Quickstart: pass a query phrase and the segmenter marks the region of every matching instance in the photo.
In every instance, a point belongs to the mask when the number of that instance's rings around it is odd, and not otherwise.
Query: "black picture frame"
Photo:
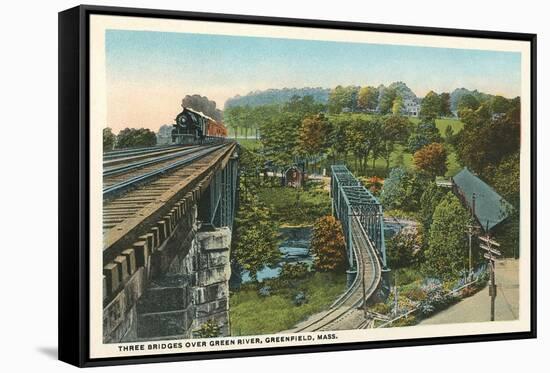
[[[81,367],[226,358],[380,348],[518,339],[535,338],[537,329],[536,266],[536,179],[536,108],[536,57],[536,34],[392,25],[253,16],[145,9],[82,5],[59,13],[59,246],[59,360]],[[351,30],[482,38],[525,41],[530,43],[531,123],[531,200],[530,204],[531,222],[530,232],[532,249],[530,258],[531,276],[531,298],[530,331],[522,332],[429,338],[292,347],[283,347],[195,353],[180,353],[150,356],[91,359],[89,352],[89,245],[89,147],[89,46],[89,25],[90,15],[104,15],[219,22]]]

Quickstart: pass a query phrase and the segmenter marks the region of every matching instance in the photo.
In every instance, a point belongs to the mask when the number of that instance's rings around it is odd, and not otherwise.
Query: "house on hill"
[[[503,198],[489,185],[475,175],[465,167],[457,174],[451,178],[453,192],[460,198],[462,202],[470,211],[485,232],[489,231],[498,230],[498,228],[509,216],[512,206]]]
[[[403,109],[402,109],[405,113],[405,115],[412,117],[418,117],[420,112],[420,104],[419,99],[415,98],[406,98],[403,102]]]

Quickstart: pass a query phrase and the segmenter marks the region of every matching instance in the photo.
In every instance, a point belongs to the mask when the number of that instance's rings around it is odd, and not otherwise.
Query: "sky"
[[[396,81],[404,81],[420,98],[430,91],[447,92],[463,87],[514,98],[520,94],[520,53],[506,52],[324,41],[217,35],[141,31],[106,30],[107,106],[107,125],[117,132],[124,127],[145,127],[156,131],[162,124],[171,124],[181,109],[181,99],[188,94],[201,94],[216,102],[221,109],[227,99],[236,95],[244,95],[251,91],[271,88],[332,87],[339,85],[388,85]]]

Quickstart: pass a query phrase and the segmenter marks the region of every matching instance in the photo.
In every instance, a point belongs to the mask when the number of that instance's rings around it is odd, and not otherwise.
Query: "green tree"
[[[383,122],[379,117],[369,118],[364,115],[353,115],[348,117],[349,119],[349,123],[346,128],[346,139],[347,151],[351,152],[354,156],[355,161],[360,163],[359,164],[358,172],[365,173],[369,156],[377,151],[381,141],[382,133],[382,128]],[[373,156],[373,160],[375,160],[376,156]]]
[[[116,140],[117,148],[146,147],[152,146],[156,145],[156,136],[154,132],[148,129],[142,128],[137,129],[135,128],[126,128],[119,132]]]
[[[408,142],[408,148],[411,153],[414,153],[425,146],[432,143],[441,142],[442,140],[440,133],[435,124],[435,120],[425,120],[413,128],[409,137]]]
[[[215,338],[221,336],[221,328],[218,324],[218,323],[211,319],[209,319],[209,320],[201,325],[199,330],[195,332],[198,338]]]
[[[411,266],[413,263],[413,259],[415,255],[420,249],[422,245],[422,236],[416,231],[402,229],[387,241],[386,252],[389,266],[394,270]]]
[[[445,92],[444,92],[439,95],[440,100],[440,108],[439,115],[445,117],[445,116],[449,116],[452,114],[451,109],[451,97],[449,93]]]
[[[235,138],[238,136],[239,130],[242,125],[241,116],[243,112],[243,107],[239,106],[233,106],[235,107],[230,107],[224,110],[223,115],[225,125],[232,129],[234,134]]]
[[[461,274],[467,267],[468,258],[467,251],[466,228],[470,221],[469,215],[458,200],[450,191],[440,202],[435,209],[429,233],[429,244],[424,253],[425,258],[424,262],[423,269],[427,275],[436,277],[445,280],[451,280],[459,278]]]
[[[384,118],[383,123],[381,141],[378,153],[382,158],[386,160],[386,168],[388,171],[390,164],[390,159],[396,144],[403,144],[409,136],[412,125],[408,118],[401,116],[392,115]]]
[[[435,209],[442,199],[446,194],[443,188],[438,186],[433,180],[426,187],[421,197],[420,202],[420,219],[424,229],[424,232],[428,233],[430,228],[432,224],[432,220]]]
[[[396,90],[392,88],[385,88],[382,92],[379,103],[379,109],[381,114],[388,114],[392,110],[394,103],[395,99],[399,96]]]
[[[346,158],[348,148],[346,130],[349,120],[342,118],[344,117],[339,115],[331,117],[329,122],[330,128],[330,133],[327,140],[329,148],[329,152],[333,159],[333,164],[338,159]]]
[[[497,95],[492,98],[491,103],[491,111],[496,114],[502,114],[506,113],[511,109],[513,105],[512,101],[507,99],[502,96]]]
[[[457,135],[457,144],[456,149],[457,155],[461,163],[480,175],[489,178],[491,169],[496,165],[509,156],[519,151],[520,139],[520,113],[519,102],[516,102],[504,116],[492,117],[488,103],[483,104],[476,111],[468,110],[462,112],[463,116],[464,127]]]
[[[422,100],[421,105],[419,116],[422,119],[428,121],[432,121],[436,119],[440,114],[442,105],[441,100],[439,95],[433,91],[429,91],[426,95]]]
[[[345,269],[346,263],[346,254],[345,243],[342,228],[340,222],[332,216],[328,215],[320,218],[315,223],[313,229],[313,234],[311,242],[311,248],[315,256],[314,267],[320,271],[332,271]]]
[[[358,94],[358,98],[357,105],[360,109],[365,110],[375,110],[378,105],[378,97],[379,91],[374,87],[368,86],[364,86],[359,90]]]
[[[519,257],[519,235],[520,187],[520,159],[519,151],[506,157],[497,165],[491,167],[487,169],[488,181],[490,184],[512,207],[507,207],[506,210],[508,217],[504,223],[497,229],[497,240],[501,245],[501,249],[505,256],[514,257]]]
[[[461,116],[460,113],[465,110],[477,110],[481,104],[479,100],[474,95],[470,94],[464,94],[459,100],[457,105],[457,109],[459,113],[459,116]]]
[[[237,227],[235,236],[234,257],[240,267],[249,272],[251,278],[256,281],[257,272],[266,266],[271,266],[277,263],[280,258],[280,253],[278,249],[278,235],[277,228],[270,215],[269,209],[262,205],[256,195],[245,187],[242,191],[245,195],[241,204],[242,208],[240,210],[236,220]]]
[[[380,197],[380,201],[386,209],[394,209],[396,208],[408,211],[418,211],[421,197],[426,187],[430,181],[425,175],[415,172],[409,172],[403,168],[393,168],[385,180]]]
[[[447,144],[453,144],[454,142],[454,131],[451,124],[450,124],[446,126],[444,133],[444,139]]]
[[[359,88],[352,86],[344,87],[339,85],[331,91],[329,96],[328,105],[328,109],[330,113],[339,113],[346,109],[354,112],[357,107],[357,99]]]
[[[437,176],[443,176],[447,171],[447,153],[444,146],[439,143],[432,143],[418,150],[413,156],[413,162],[416,168],[424,172],[433,179]]]
[[[397,96],[393,102],[392,109],[392,114],[395,115],[399,115],[404,107],[403,100],[401,96]]]
[[[116,140],[116,136],[112,131],[111,127],[107,127],[103,129],[103,151],[108,151],[113,149],[115,145]]]

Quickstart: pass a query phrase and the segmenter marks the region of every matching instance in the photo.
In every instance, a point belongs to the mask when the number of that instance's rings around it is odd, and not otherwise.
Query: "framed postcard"
[[[81,6],[59,13],[59,358],[81,367],[120,364],[528,338],[536,337],[535,229],[536,35],[512,33],[89,6]]]

